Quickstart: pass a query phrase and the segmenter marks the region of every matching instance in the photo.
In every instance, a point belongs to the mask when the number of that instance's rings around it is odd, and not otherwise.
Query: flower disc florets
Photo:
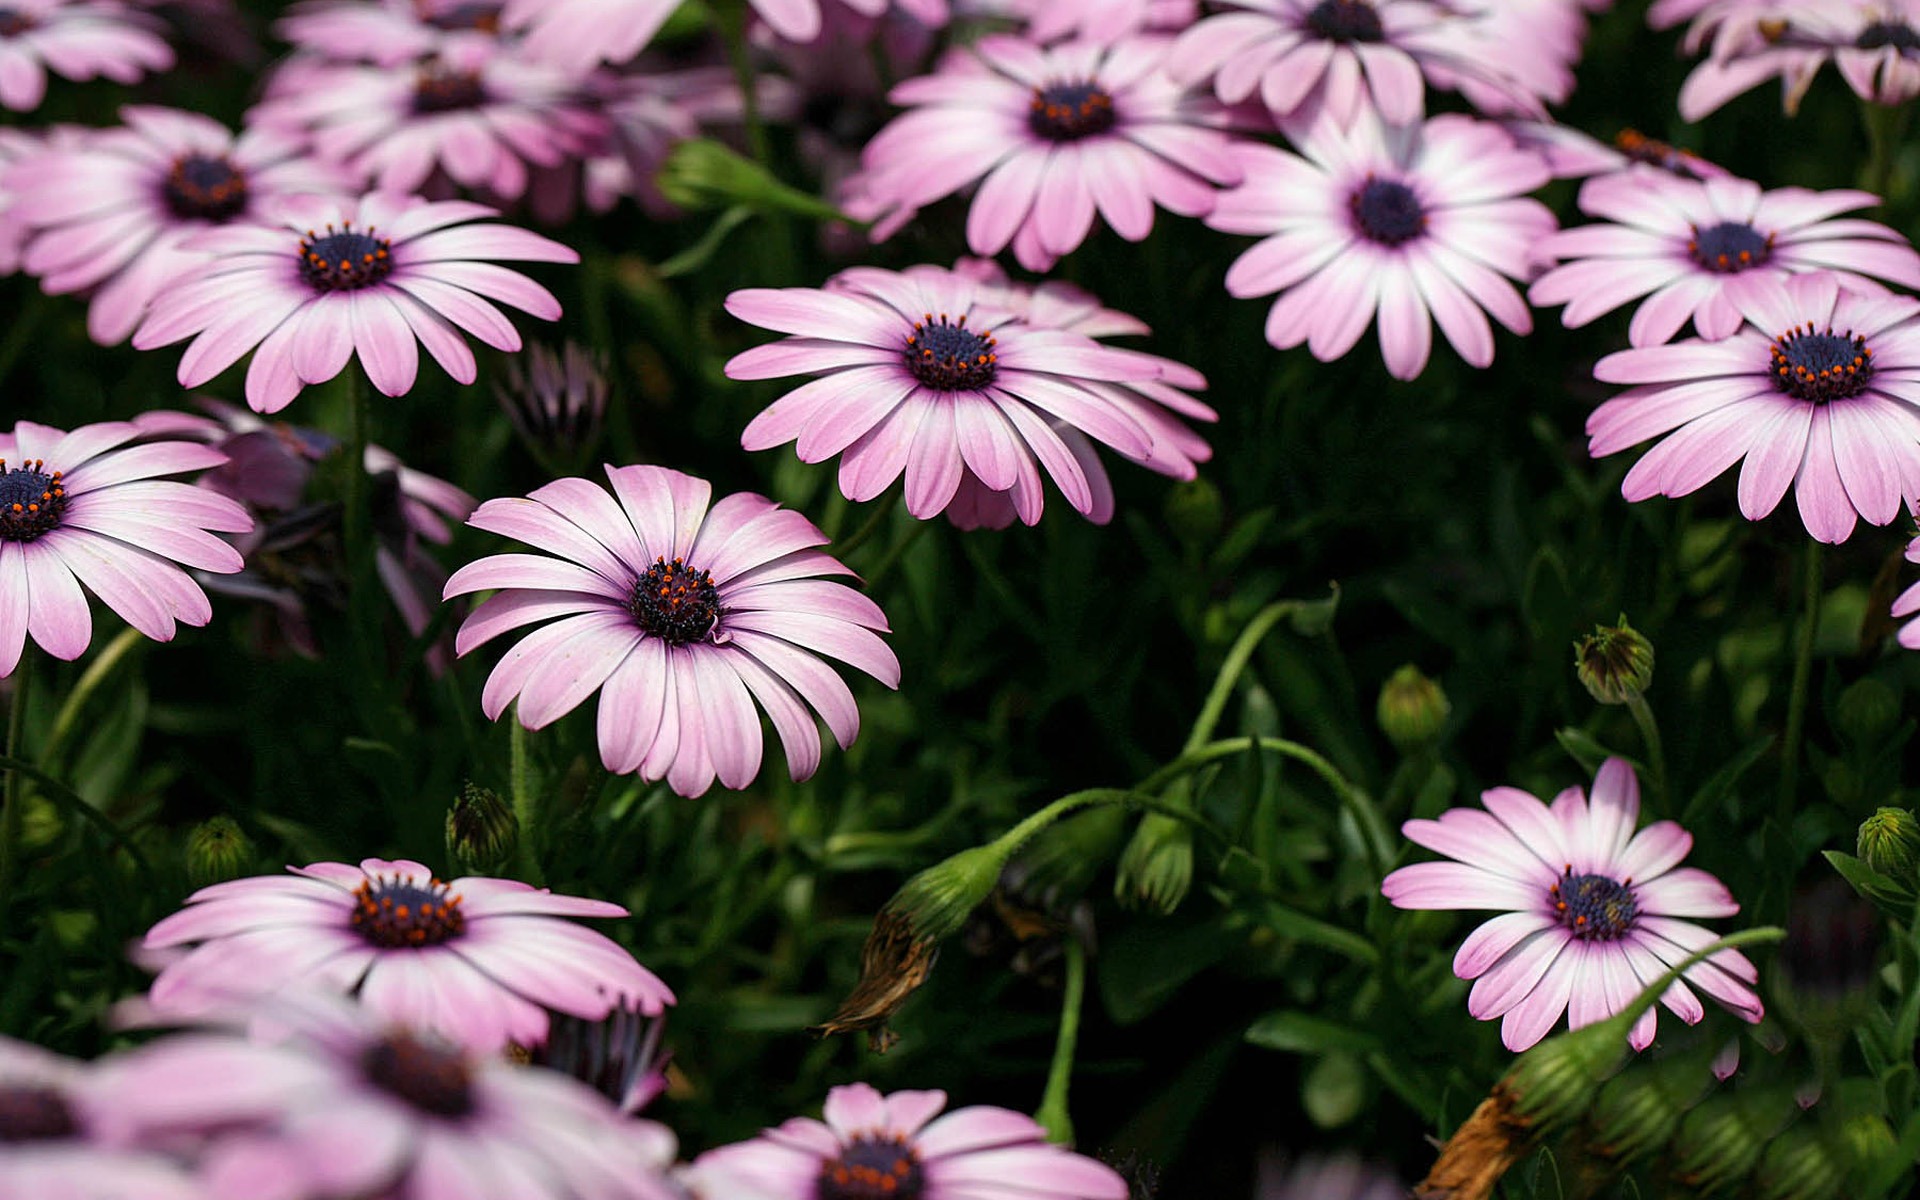
[[[1766,263],[1771,258],[1774,242],[1773,234],[1762,234],[1751,225],[1741,222],[1722,222],[1703,229],[1695,227],[1688,243],[1689,254],[1697,264],[1717,273],[1735,273]]]
[[[872,1135],[854,1138],[846,1144],[838,1157],[822,1162],[817,1190],[818,1200],[918,1200],[923,1195],[924,1180],[917,1152],[899,1135]]]
[[[1865,338],[1847,333],[1835,334],[1830,326],[1817,334],[1810,323],[1777,336],[1771,344],[1772,377],[1775,388],[1797,399],[1818,403],[1853,397],[1864,391],[1873,377],[1872,351],[1866,344]]]
[[[0,1144],[63,1139],[79,1134],[79,1128],[69,1107],[56,1089],[30,1085],[0,1085]]]
[[[1893,48],[1905,53],[1920,51],[1920,33],[1905,23],[1889,21],[1876,21],[1867,25],[1857,36],[1854,44],[1857,49],[1870,50]]]
[[[1369,0],[1322,0],[1308,13],[1305,23],[1310,30],[1321,37],[1336,42],[1378,43],[1385,40],[1385,31],[1380,14]]]
[[[364,232],[354,230],[350,222],[337,230],[330,224],[322,236],[309,229],[300,243],[300,274],[317,292],[350,291],[371,286],[385,280],[392,270],[391,241],[375,237],[371,226]]]
[[[1370,177],[1349,197],[1349,206],[1356,229],[1368,239],[1387,246],[1398,246],[1423,234],[1428,226],[1423,206],[1414,191],[1404,183]]]
[[[1073,141],[1107,131],[1113,127],[1116,117],[1112,95],[1091,82],[1054,83],[1034,89],[1028,116],[1029,128],[1038,136],[1055,141]]]
[[[436,879],[426,888],[405,877],[396,875],[392,880],[377,876],[361,884],[354,892],[356,902],[349,925],[371,944],[385,948],[420,947],[441,944],[464,933],[466,924],[459,895],[451,893],[448,885]]]
[[[915,323],[904,347],[906,366],[915,379],[927,387],[939,391],[979,391],[993,383],[997,375],[997,356],[994,336],[980,334],[966,328],[967,313],[952,322],[944,312],[936,319],[932,313],[926,313],[921,321]]]
[[[10,469],[5,458],[0,458],[0,541],[30,542],[58,526],[67,502],[60,471],[47,472],[43,459],[30,459]]]
[[[1572,866],[1568,864],[1563,875],[1549,890],[1552,906],[1559,922],[1577,938],[1586,941],[1614,941],[1631,930],[1638,913],[1638,905],[1628,881],[1617,881],[1609,876],[1596,874],[1574,874]]]
[[[704,640],[710,635],[722,611],[717,590],[709,571],[693,572],[680,557],[668,562],[661,556],[635,584],[628,607],[643,630],[677,647]]]
[[[422,11],[421,20],[434,28],[447,32],[472,31],[495,33],[499,32],[501,13],[504,5],[500,3],[456,3],[432,12]],[[430,6],[419,2],[415,7],[424,10]]]
[[[10,8],[0,7],[0,37],[16,37],[34,28],[36,23],[32,15]]]
[[[391,1035],[368,1049],[362,1062],[367,1081],[422,1111],[444,1117],[461,1117],[473,1111],[472,1077],[464,1057],[457,1049],[420,1040],[402,1031]]]
[[[479,72],[457,69],[438,62],[428,62],[416,71],[413,110],[420,115],[479,107],[486,99],[487,93]]]
[[[176,160],[162,186],[163,198],[172,212],[182,218],[224,221],[243,211],[249,202],[246,174],[224,155],[187,154]]]

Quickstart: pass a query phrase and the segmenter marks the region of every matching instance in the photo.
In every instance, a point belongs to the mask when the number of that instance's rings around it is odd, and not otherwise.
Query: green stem
[[[1869,158],[1861,176],[1863,187],[1880,197],[1884,207],[1894,209],[1902,198],[1890,194],[1895,181],[1896,157],[1910,119],[1909,105],[1887,106],[1863,100],[1861,104],[1862,117],[1869,140]]]
[[[57,714],[40,756],[42,762],[51,765],[58,761],[57,756],[72,733],[92,696],[111,675],[117,666],[148,639],[136,629],[129,627],[116,636],[87,667]]]
[[[1241,675],[1259,643],[1278,621],[1292,613],[1299,605],[1298,601],[1288,600],[1269,605],[1253,618],[1230,649],[1220,669],[1183,748],[1183,752],[1190,752],[1209,740]]]
[[[1042,1101],[1035,1118],[1046,1129],[1049,1141],[1058,1144],[1072,1144],[1073,1130],[1068,1108],[1068,1094],[1074,1061],[1086,979],[1086,952],[1080,941],[1069,932],[1064,941],[1066,973],[1061,1016],[1054,1053]]]
[[[879,530],[894,510],[890,497],[884,497],[874,503],[874,510],[854,533],[833,545],[833,552],[843,563]]]
[[[1798,771],[1810,684],[1813,652],[1822,593],[1822,543],[1809,539],[1805,547],[1803,565],[1802,623],[1796,647],[1788,704],[1787,723],[1783,742],[1779,797],[1777,813],[1783,832],[1791,827],[1798,793]]]
[[[111,842],[127,853],[149,886],[156,884],[152,865],[135,843],[106,816],[61,782],[40,769],[11,755],[0,757],[0,768],[9,771],[8,791],[13,789],[13,777],[22,775],[36,784],[45,799],[96,828]],[[5,908],[6,883],[0,881],[0,910]]]
[[[510,781],[512,806],[520,828],[520,865],[527,882],[538,884],[542,882],[537,804],[538,799],[533,781],[527,742],[528,731],[521,722],[517,702],[508,716],[510,732]]]
[[[22,835],[24,795],[21,785],[23,766],[18,756],[23,746],[23,733],[30,687],[32,661],[30,655],[23,655],[14,676],[14,689],[9,711],[6,746],[6,758],[9,764],[4,789],[4,807],[0,809],[0,914],[8,910]]]
[[[1663,812],[1668,802],[1666,787],[1667,776],[1662,742],[1657,723],[1642,693],[1634,691],[1627,694],[1625,703],[1640,732],[1647,751],[1649,766],[1652,775],[1651,790],[1657,798]]]
[[[742,122],[750,156],[770,174],[774,172],[771,148],[758,100],[756,76],[746,29],[745,4],[740,0],[722,0],[716,7],[716,14],[742,101]],[[769,256],[767,279],[776,284],[791,282],[795,275],[795,251],[792,238],[792,222],[780,210],[765,213],[765,239]]]
[[[345,374],[349,397],[350,432],[346,468],[346,504],[343,523],[343,534],[350,589],[357,589],[361,586],[363,570],[370,558],[369,534],[370,522],[370,480],[365,463],[371,415],[361,371],[349,369]]]

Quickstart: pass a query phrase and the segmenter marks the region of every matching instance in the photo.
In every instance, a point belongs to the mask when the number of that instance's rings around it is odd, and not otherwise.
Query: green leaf
[[[1367,1054],[1382,1048],[1380,1039],[1375,1035],[1323,1018],[1292,1010],[1280,1010],[1261,1016],[1249,1027],[1244,1036],[1249,1043],[1277,1051],[1303,1053],[1338,1051],[1350,1054]]]
[[[1617,752],[1613,751],[1586,732],[1576,727],[1566,727],[1555,731],[1555,739],[1567,753],[1588,772],[1595,772],[1607,758],[1615,756]]]

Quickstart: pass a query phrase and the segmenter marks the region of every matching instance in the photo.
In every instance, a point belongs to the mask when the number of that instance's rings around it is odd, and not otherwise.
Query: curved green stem
[[[1796,647],[1788,704],[1787,722],[1783,743],[1777,815],[1784,832],[1792,823],[1798,792],[1798,773],[1810,683],[1813,652],[1822,594],[1822,543],[1810,539],[1806,544],[1803,563],[1802,622]]]
[[[1289,600],[1270,604],[1252,619],[1230,649],[1217,674],[1183,749],[1190,752],[1209,740],[1241,675],[1259,643],[1278,621],[1292,613],[1299,605],[1298,601]]]
[[[1049,1141],[1058,1144],[1072,1144],[1073,1132],[1068,1106],[1068,1094],[1075,1056],[1086,978],[1086,952],[1078,938],[1069,933],[1064,940],[1066,972],[1061,1016],[1054,1053],[1041,1103],[1035,1115],[1036,1120],[1046,1129]]]
[[[55,719],[40,755],[42,763],[53,764],[74,730],[88,702],[123,660],[148,640],[137,629],[129,627],[116,636],[88,666],[63,704]]]
[[[9,905],[22,834],[24,797],[20,779],[26,766],[17,758],[22,747],[25,716],[29,696],[32,664],[30,655],[23,655],[16,670],[13,694],[9,709],[6,746],[7,773],[0,817],[0,913],[4,913]]]
[[[1666,768],[1662,742],[1657,723],[1642,693],[1628,692],[1625,703],[1639,730],[1646,748],[1651,776],[1651,790],[1658,799],[1661,811],[1665,813],[1668,802]]]

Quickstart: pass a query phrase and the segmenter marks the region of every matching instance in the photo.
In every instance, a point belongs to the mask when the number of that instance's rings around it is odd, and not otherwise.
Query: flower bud
[[[1856,681],[1841,692],[1836,704],[1836,724],[1843,735],[1857,742],[1870,743],[1882,738],[1894,728],[1900,717],[1900,699],[1893,689],[1878,679],[1867,677]]]
[[[1184,822],[1158,813],[1151,813],[1143,818],[1122,855],[1116,874],[1114,894],[1123,905],[1138,906],[1163,915],[1172,912],[1183,902],[1191,887],[1194,861],[1192,828]]]
[[[1620,1069],[1632,1053],[1618,1020],[1605,1020],[1550,1037],[1520,1055],[1505,1079],[1515,1098],[1515,1110],[1534,1130],[1543,1133],[1585,1117],[1595,1104],[1599,1088]]]
[[[1911,811],[1890,807],[1881,807],[1859,827],[1857,838],[1857,855],[1873,870],[1910,889],[1920,880],[1920,822]]]
[[[1214,484],[1202,476],[1177,483],[1168,491],[1162,513],[1169,526],[1183,542],[1196,547],[1208,547],[1219,537],[1224,521],[1224,506],[1221,494]]]
[[[1840,1195],[1844,1180],[1842,1168],[1816,1133],[1804,1125],[1786,1129],[1767,1146],[1750,1187],[1757,1200],[1831,1200]]]
[[[681,142],[668,153],[654,181],[660,193],[671,205],[687,210],[738,207],[764,212],[778,211],[821,220],[847,220],[851,218],[818,198],[784,184],[758,163],[741,155],[721,143],[708,139],[694,139]]]
[[[1685,1117],[1671,1145],[1675,1178],[1683,1185],[1705,1194],[1727,1189],[1753,1172],[1769,1142],[1799,1111],[1790,1091],[1775,1089],[1725,1094],[1711,1098]]]
[[[497,875],[513,858],[518,846],[520,824],[509,805],[493,791],[468,783],[448,811],[445,826],[446,847],[450,859],[464,874]]]
[[[196,889],[236,878],[249,872],[253,864],[254,847],[240,827],[228,817],[217,816],[195,827],[188,835],[185,858],[189,881]]]
[[[1829,1137],[1829,1148],[1844,1172],[1851,1188],[1863,1187],[1882,1172],[1889,1162],[1899,1157],[1900,1149],[1895,1133],[1885,1117],[1876,1111],[1856,1111],[1840,1122]]]
[[[570,341],[558,352],[544,343],[528,343],[524,354],[506,359],[504,380],[494,385],[494,395],[518,434],[542,460],[562,467],[578,464],[593,448],[599,439],[609,391],[603,358]]]
[[[1438,736],[1450,713],[1450,704],[1440,684],[1425,676],[1415,665],[1407,664],[1397,669],[1381,687],[1376,706],[1376,716],[1380,728],[1397,749],[1405,753],[1429,744]]]
[[[1603,704],[1624,704],[1629,697],[1644,693],[1651,683],[1654,669],[1654,648],[1646,638],[1631,628],[1623,613],[1615,626],[1596,626],[1594,632],[1575,643],[1575,666],[1578,679],[1596,701]]]
[[[1611,1079],[1602,1088],[1589,1116],[1589,1140],[1599,1154],[1622,1166],[1651,1154],[1666,1144],[1687,1112],[1701,1102],[1714,1085],[1717,1072],[1702,1069],[1697,1056],[1679,1056],[1646,1066],[1634,1066]]]

